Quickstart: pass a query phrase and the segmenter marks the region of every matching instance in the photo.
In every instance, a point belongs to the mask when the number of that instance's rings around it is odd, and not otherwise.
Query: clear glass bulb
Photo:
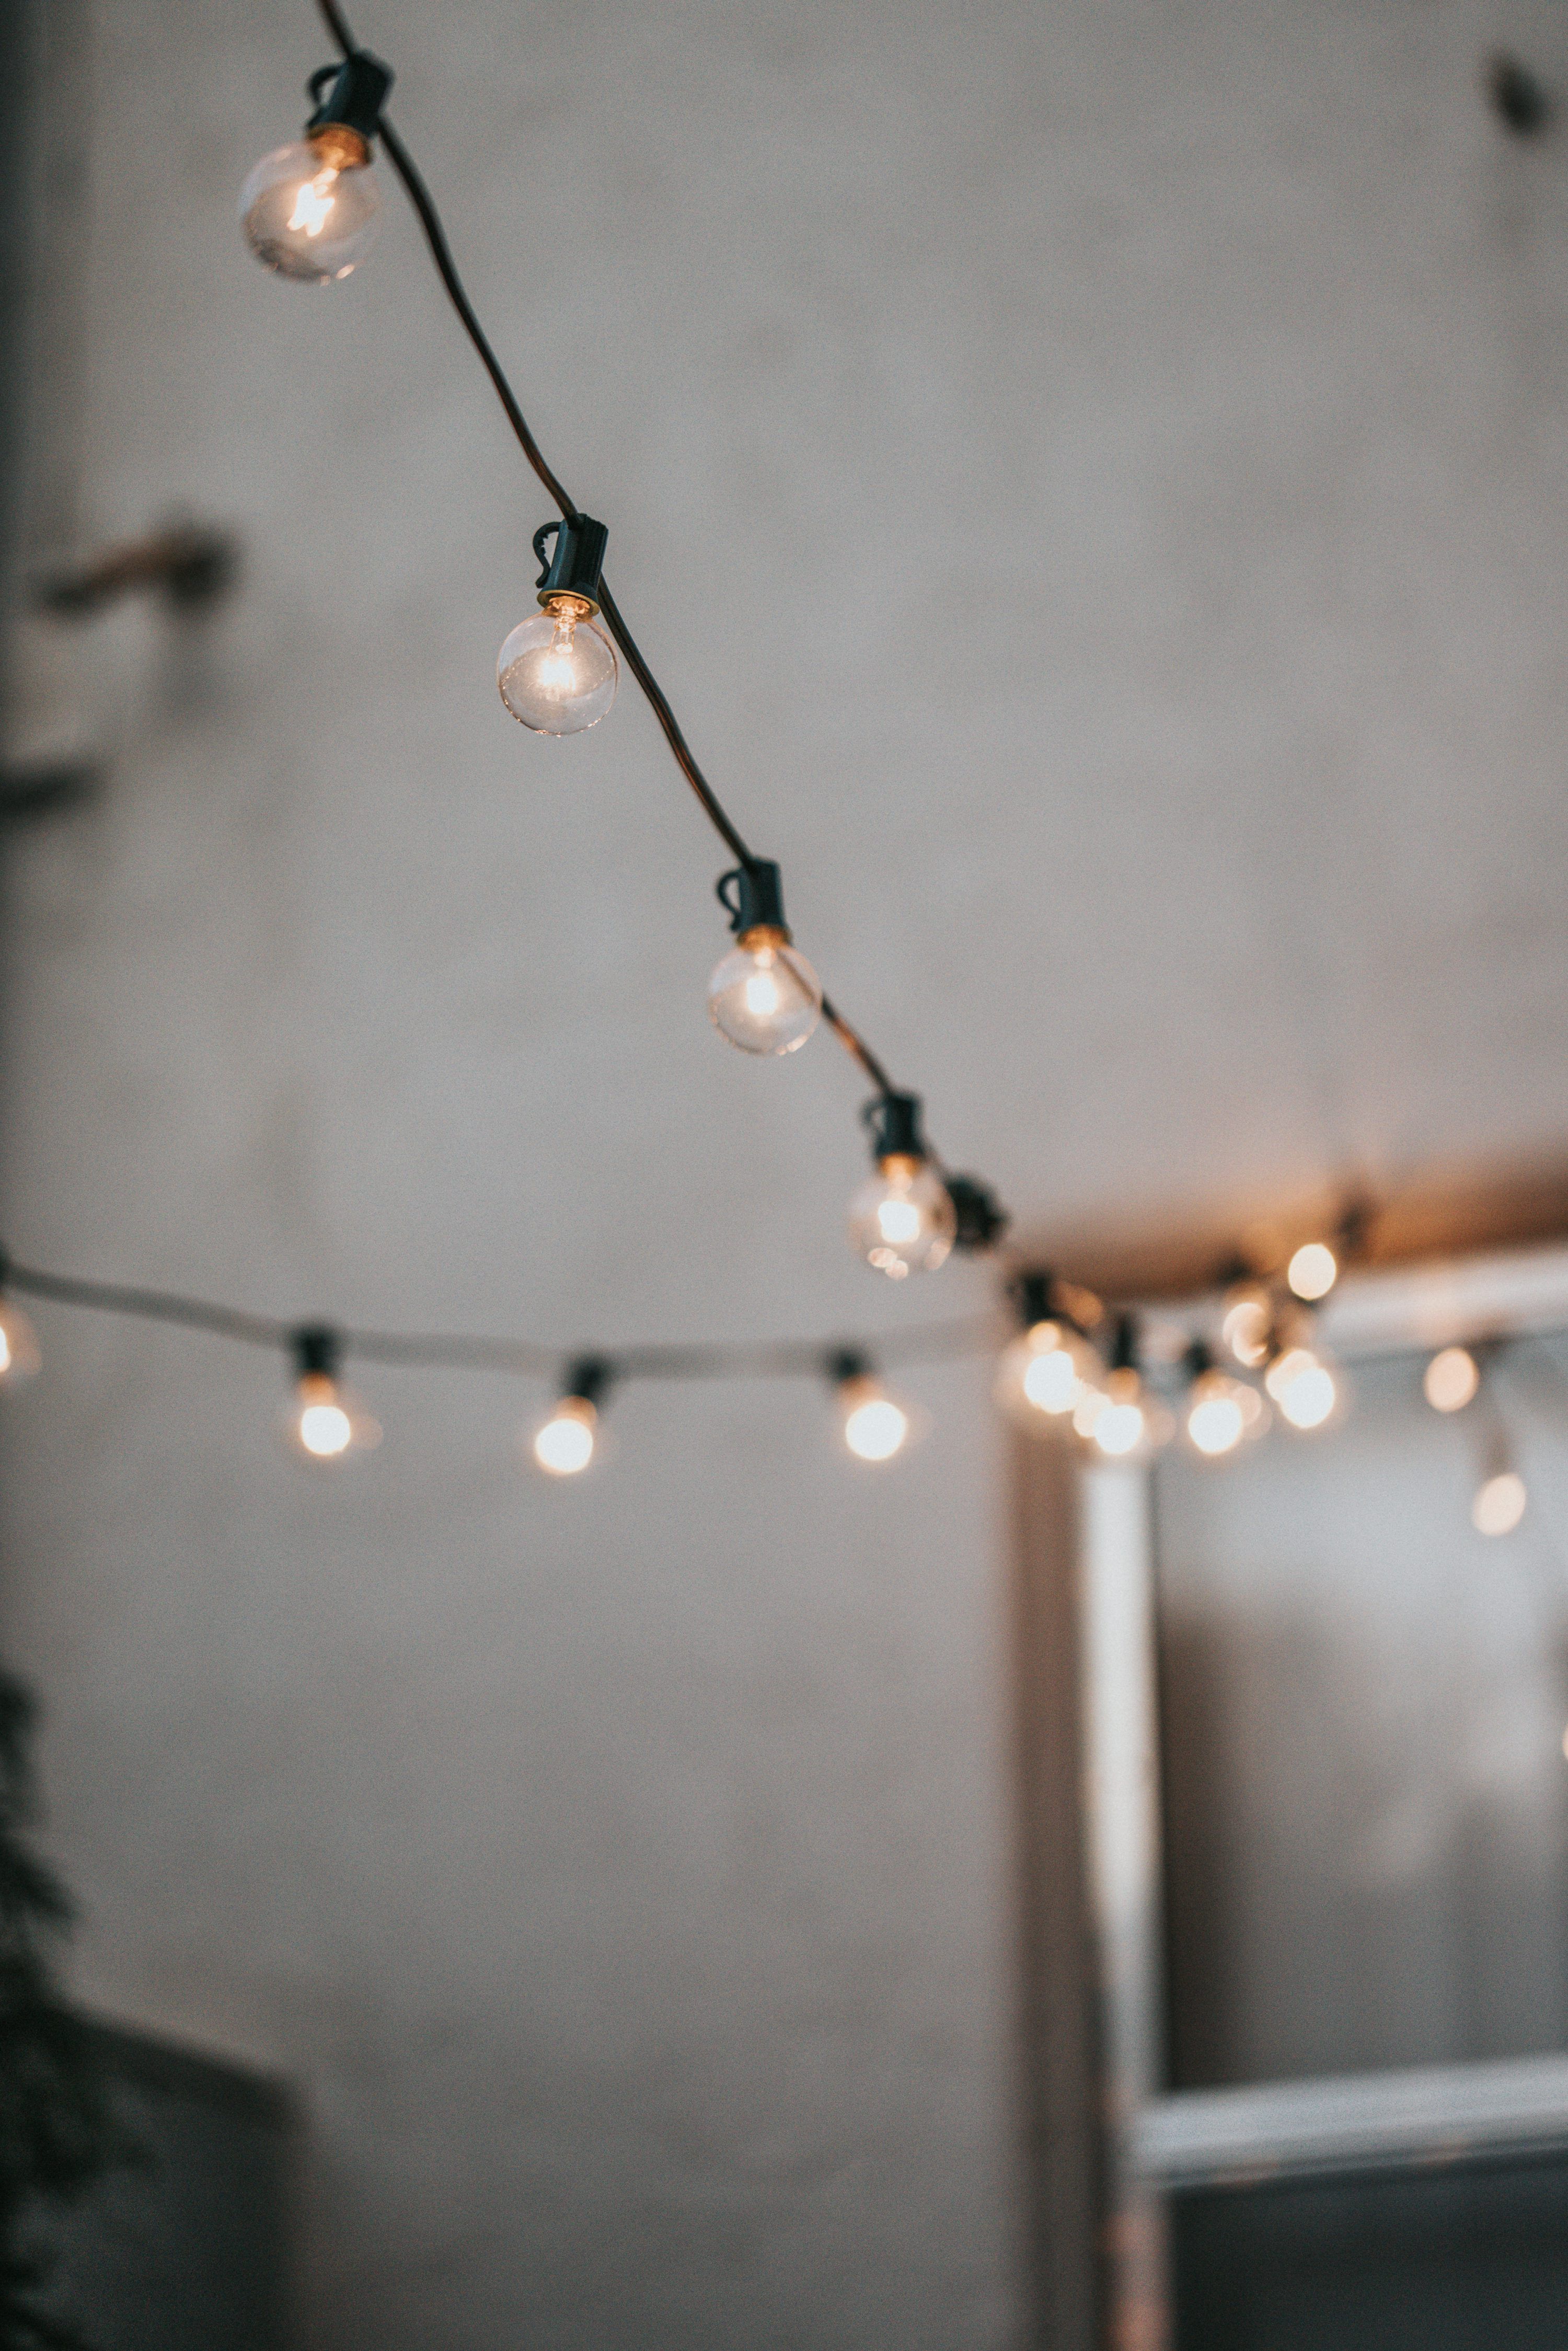
[[[1511,1532],[1520,1523],[1527,1508],[1528,1496],[1524,1482],[1517,1473],[1509,1469],[1489,1478],[1479,1489],[1472,1505],[1472,1522],[1481,1534],[1495,1537]]]
[[[881,1160],[876,1173],[853,1195],[849,1209],[849,1235],[852,1246],[875,1269],[898,1280],[917,1270],[936,1270],[949,1255],[956,1231],[956,1215],[946,1187],[925,1161],[906,1154],[891,1154]]]
[[[788,933],[773,925],[761,924],[745,931],[712,972],[707,997],[709,1015],[724,1037],[742,1050],[758,1055],[779,1055],[798,1050],[814,1031],[821,1013],[822,989],[812,967],[789,942]]]
[[[587,608],[574,610],[563,604],[531,614],[509,633],[503,644],[497,661],[497,681],[502,700],[512,716],[534,731],[559,737],[586,729],[603,718],[614,702],[619,667],[613,647]]]
[[[1068,1325],[1051,1319],[1035,1323],[1014,1339],[1000,1357],[994,1394],[997,1401],[1024,1426],[1037,1427],[1050,1421],[1063,1423],[1104,1374],[1100,1361],[1087,1343]]]
[[[272,152],[255,166],[241,189],[240,210],[244,231],[252,252],[267,268],[296,281],[328,285],[346,277],[371,249],[379,225],[380,192],[363,140],[333,125],[312,140],[295,142]]]
[[[1147,1391],[1136,1369],[1121,1366],[1107,1373],[1103,1387],[1088,1390],[1073,1411],[1072,1426],[1104,1458],[1125,1463],[1139,1461],[1167,1441],[1173,1430],[1170,1416]]]
[[[309,1460],[325,1464],[339,1461],[352,1452],[371,1449],[381,1440],[381,1427],[332,1376],[322,1372],[305,1373],[298,1382],[286,1416],[286,1433],[293,1447]]]
[[[531,1447],[538,1465],[549,1475],[559,1477],[576,1475],[588,1468],[595,1451],[598,1414],[592,1403],[582,1397],[568,1395],[558,1401],[549,1417],[537,1429]]]
[[[1258,1282],[1246,1281],[1234,1286],[1227,1292],[1222,1308],[1221,1342],[1236,1361],[1247,1369],[1257,1369],[1266,1361],[1275,1311],[1267,1287]]]
[[[1462,1409],[1476,1396],[1480,1382],[1479,1367],[1467,1348],[1452,1344],[1435,1354],[1427,1364],[1423,1380],[1424,1395],[1433,1409],[1448,1415]]]
[[[909,1437],[911,1425],[908,1414],[888,1395],[875,1378],[867,1374],[843,1382],[839,1396],[844,1416],[843,1433],[846,1446],[858,1458],[869,1462],[887,1461],[900,1451]]]
[[[1265,1385],[1285,1419],[1296,1428],[1305,1431],[1320,1427],[1330,1419],[1339,1400],[1338,1387],[1332,1371],[1312,1348],[1300,1345],[1288,1349],[1270,1364],[1265,1374]]]
[[[40,1368],[41,1354],[34,1328],[28,1317],[8,1299],[0,1301],[0,1384],[16,1384],[33,1377]]]
[[[1201,1457],[1214,1460],[1232,1453],[1249,1437],[1261,1434],[1269,1419],[1269,1407],[1254,1387],[1216,1368],[1200,1374],[1190,1389],[1183,1426],[1188,1443]]]

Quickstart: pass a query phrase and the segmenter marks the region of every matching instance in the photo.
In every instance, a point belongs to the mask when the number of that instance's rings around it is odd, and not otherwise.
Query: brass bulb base
[[[538,601],[541,609],[557,620],[580,622],[596,616],[601,609],[597,601],[580,593],[550,589],[539,590]]]
[[[737,944],[741,948],[753,952],[764,949],[779,949],[792,945],[792,934],[786,925],[766,923],[760,923],[749,926],[738,935]]]
[[[371,162],[371,145],[361,132],[346,123],[329,122],[309,134],[309,143],[325,167],[338,171],[362,169]]]

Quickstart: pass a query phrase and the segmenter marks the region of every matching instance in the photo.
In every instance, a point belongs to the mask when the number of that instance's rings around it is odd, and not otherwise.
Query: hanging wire
[[[492,382],[504,411],[528,460],[566,520],[576,521],[580,511],[543,455],[461,280],[440,215],[427,186],[402,138],[383,113],[379,125],[382,144],[418,217],[441,281]],[[675,761],[720,839],[744,866],[757,862],[693,755],[668,697],[635,641],[607,581],[601,581],[600,601],[603,618],[659,723]],[[824,996],[821,1012],[839,1040],[881,1093],[897,1091],[882,1061],[841,1012]],[[317,0],[330,34],[346,57],[358,47],[339,0]]]

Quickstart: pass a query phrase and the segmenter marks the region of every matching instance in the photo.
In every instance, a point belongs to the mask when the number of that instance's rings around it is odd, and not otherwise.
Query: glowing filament
[[[883,1241],[895,1246],[910,1244],[919,1238],[922,1223],[921,1213],[917,1205],[907,1197],[893,1196],[883,1201],[876,1209],[878,1228]]]
[[[577,667],[574,646],[576,622],[572,616],[563,615],[557,618],[554,633],[549,646],[539,658],[536,672],[537,683],[548,692],[565,695],[577,685]]]
[[[295,207],[287,225],[290,232],[303,231],[306,235],[313,238],[320,235],[335,204],[335,197],[329,192],[339,174],[334,167],[326,167],[310,181],[302,183],[298,191]],[[339,1446],[330,1450],[342,1450]]]

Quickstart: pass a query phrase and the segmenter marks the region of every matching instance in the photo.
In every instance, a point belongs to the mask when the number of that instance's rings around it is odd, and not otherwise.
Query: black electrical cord
[[[302,1329],[329,1329],[345,1355],[390,1366],[485,1371],[554,1379],[566,1361],[591,1356],[617,1384],[632,1379],[706,1380],[735,1377],[819,1377],[845,1343],[841,1339],[727,1345],[650,1344],[617,1350],[556,1347],[478,1334],[406,1333],[339,1326],[312,1316],[286,1320],[174,1292],[61,1274],[16,1263],[0,1252],[0,1287],[20,1294],[114,1315],[200,1330],[235,1342],[292,1355]],[[994,1312],[908,1327],[863,1344],[863,1353],[879,1363],[925,1364],[997,1352],[1010,1328]]]
[[[437,208],[409,152],[384,114],[379,126],[382,143],[421,224],[441,281],[492,382],[504,411],[530,465],[568,522],[578,518],[580,511],[543,455],[461,281]],[[742,865],[754,864],[754,857],[699,767],[667,697],[631,632],[607,582],[601,582],[600,601],[605,622],[659,723],[674,758],[716,831]],[[824,996],[822,1014],[842,1045],[881,1093],[897,1092],[885,1068],[849,1020]],[[322,17],[345,57],[358,47],[339,0],[317,0]]]

